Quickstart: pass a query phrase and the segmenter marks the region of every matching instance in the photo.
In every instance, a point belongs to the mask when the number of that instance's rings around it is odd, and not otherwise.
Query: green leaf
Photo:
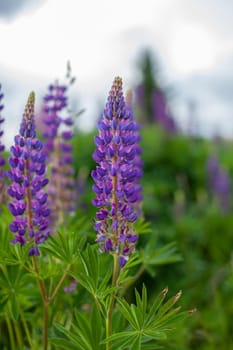
[[[148,342],[152,340],[163,341],[167,339],[167,331],[176,327],[177,322],[185,318],[190,313],[186,312],[180,312],[180,307],[172,308],[179,299],[181,295],[181,292],[177,293],[174,297],[170,298],[167,302],[163,303],[169,289],[164,289],[158,296],[148,310],[147,294],[145,285],[142,289],[142,296],[135,290],[136,301],[136,305],[133,304],[129,305],[126,300],[117,297],[117,302],[120,311],[124,317],[129,323],[129,327],[133,329],[126,332],[130,338],[130,335],[135,338],[132,342],[132,349],[141,349],[140,344]],[[121,333],[118,333],[113,335],[110,339],[115,340],[119,338]]]
[[[144,255],[144,260],[145,264],[150,265],[161,265],[168,264],[180,261],[182,260],[181,254],[177,254],[177,249],[176,244],[175,242],[171,242],[159,248],[151,250],[151,249],[146,248],[143,257]]]
[[[17,297],[15,293],[14,292],[11,296],[10,300],[11,310],[11,314],[14,320],[17,321],[19,317],[19,308],[18,301]]]
[[[120,306],[119,308],[124,317],[125,317],[133,328],[137,330],[138,328],[138,323],[136,319],[135,321],[135,313],[132,313],[131,307],[129,305],[126,301],[126,300],[118,298],[117,301],[118,305]]]
[[[150,225],[151,224],[142,217],[141,217],[134,223],[133,227],[136,234],[140,235],[144,234],[148,234],[152,232]]]
[[[68,230],[64,227],[60,228],[60,231],[55,235],[50,235],[47,241],[41,246],[41,250],[48,254],[49,254],[61,261],[71,265],[75,263],[79,257],[79,252],[84,246],[85,242],[81,233],[87,226],[84,220],[79,220],[80,229],[77,233],[72,230]]]
[[[114,292],[120,288],[118,287],[112,287],[110,284],[112,273],[112,261],[107,271],[102,267],[101,260],[103,256],[99,254],[97,245],[88,245],[85,251],[79,253],[80,257],[80,263],[78,267],[78,271],[71,272],[72,274],[88,292],[92,295],[94,299],[102,303],[106,298],[110,294]]]
[[[87,314],[83,312],[76,312],[74,320],[71,325],[69,330],[59,324],[55,324],[55,337],[51,340],[53,343],[55,338],[56,345],[59,338],[64,339],[66,347],[70,343],[71,346],[76,345],[77,349],[88,350],[102,350],[103,348],[100,343],[103,336],[104,329],[103,326],[99,311],[94,304],[91,314]]]
[[[63,348],[61,349],[73,350],[77,350],[82,348],[80,347],[81,348],[77,348],[77,345],[73,345],[70,343],[71,342],[60,338],[57,338],[52,336],[51,338],[50,336],[50,340],[49,342],[54,345],[56,346],[56,345],[60,347],[57,349]]]
[[[145,324],[146,328],[153,320],[155,315],[162,304],[167,294],[168,290],[168,288],[165,288],[155,299],[155,300],[150,308],[149,312],[146,318]]]
[[[161,331],[156,331],[149,329],[145,329],[143,332],[143,334],[152,338],[159,340],[163,340],[167,339],[167,336],[165,332]]]
[[[179,292],[173,297],[168,300],[158,311],[158,317],[161,317],[162,316],[170,310],[179,299],[181,296],[181,291]]]

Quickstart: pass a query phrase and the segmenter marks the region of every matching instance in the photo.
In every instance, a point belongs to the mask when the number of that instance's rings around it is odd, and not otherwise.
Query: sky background
[[[233,1],[229,0],[99,0],[0,0],[0,41],[1,45],[0,66],[0,81],[5,97],[3,115],[6,119],[4,136],[7,146],[12,143],[13,136],[17,133],[27,96],[31,90],[35,90],[37,98],[36,107],[38,108],[49,84],[57,79],[62,82],[66,72],[66,62],[70,60],[73,73],[77,79],[70,91],[76,109],[87,109],[79,119],[79,125],[84,131],[93,127],[106,98],[114,76],[122,76],[125,90],[134,86],[138,81],[137,61],[143,49],[150,48],[159,62],[165,83],[173,87],[174,95],[172,102],[173,113],[180,126],[186,130],[190,116],[188,104],[195,103],[194,124],[198,125],[199,132],[203,135],[219,134],[231,138],[233,133]]]

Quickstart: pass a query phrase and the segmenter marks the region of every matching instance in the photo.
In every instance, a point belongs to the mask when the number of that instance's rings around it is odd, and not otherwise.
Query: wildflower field
[[[56,82],[50,85],[45,93],[40,114],[35,109],[36,93],[30,92],[23,111],[19,111],[18,134],[14,137],[10,150],[5,149],[2,139],[5,130],[4,123],[4,85],[0,91],[0,326],[0,350],[53,350],[57,349],[106,350],[172,349],[227,350],[233,349],[232,326],[233,304],[232,236],[233,221],[232,190],[231,185],[233,170],[231,150],[231,143],[220,139],[212,141],[181,132],[168,108],[164,91],[146,80],[131,91],[125,91],[122,78],[115,77],[106,94],[106,103],[95,130],[89,133],[80,132],[69,108],[69,91],[74,79],[70,75],[67,84]]]

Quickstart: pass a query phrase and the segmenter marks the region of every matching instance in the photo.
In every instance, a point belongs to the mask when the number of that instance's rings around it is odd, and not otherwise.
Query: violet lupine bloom
[[[68,117],[69,118],[63,118],[59,115],[67,105],[67,98],[65,94],[67,89],[66,86],[55,84],[49,86],[49,91],[44,98],[44,105],[43,110],[44,114],[43,117],[43,121],[46,126],[43,135],[45,138],[45,145],[44,143],[45,150],[49,155],[54,149],[54,141],[58,134],[58,130],[61,124],[63,123],[67,125],[72,124],[72,120]]]
[[[140,214],[140,203],[142,199],[141,188],[139,181],[142,175],[140,158],[141,150],[137,144],[140,139],[138,130],[139,126],[134,120],[132,110],[125,102],[122,89],[122,78],[116,77],[111,88],[106,106],[101,120],[98,124],[99,135],[95,137],[95,143],[97,147],[93,155],[94,160],[98,163],[96,169],[92,172],[92,176],[95,182],[93,189],[96,194],[93,204],[99,209],[96,215],[97,220],[94,227],[97,232],[97,240],[101,251],[109,252],[118,256],[118,260],[120,267],[124,266],[134,249],[138,237],[135,233],[132,224],[137,219]]]
[[[230,178],[227,172],[221,168],[217,158],[213,156],[208,159],[207,166],[208,176],[209,188],[211,192],[215,195],[219,203],[220,208],[223,213],[227,213],[229,211],[230,203],[230,197],[231,189]]]
[[[16,237],[11,243],[18,243],[21,245],[30,244],[29,255],[40,255],[38,246],[46,240],[50,232],[48,228],[48,219],[50,212],[46,205],[48,195],[44,192],[43,187],[48,184],[48,179],[45,178],[45,154],[43,151],[43,144],[40,140],[36,138],[36,133],[34,115],[34,110],[35,96],[33,91],[29,96],[22,119],[19,135],[15,136],[15,144],[11,148],[12,155],[9,159],[9,163],[11,168],[9,172],[9,178],[13,181],[8,190],[8,193],[14,200],[8,205],[12,215],[15,217],[9,227]]]
[[[2,155],[3,150],[4,152],[5,147],[1,140],[1,139],[3,135],[2,124],[4,123],[4,119],[1,115],[2,109],[3,111],[4,106],[2,103],[3,96],[4,96],[2,92],[1,91],[1,83],[0,85],[0,204],[2,204],[6,202],[7,198],[5,180],[5,172],[3,168],[3,167],[5,164],[5,160],[3,156]]]
[[[4,105],[2,103],[3,96],[4,96],[2,92],[1,91],[1,83],[0,86],[0,173],[1,171],[0,175],[0,179],[2,175],[2,171],[1,169],[2,167],[5,163],[5,161],[1,154],[4,150],[5,148],[3,144],[2,143],[1,139],[3,135],[2,125],[4,121],[4,119],[1,115],[2,109],[3,111]]]
[[[57,83],[49,86],[49,93],[44,97],[43,120],[45,128],[43,135],[46,139],[45,146],[48,164],[51,171],[51,175],[48,189],[49,199],[48,199],[51,210],[50,221],[50,226],[54,232],[58,224],[64,224],[66,215],[73,210],[75,198],[73,172],[72,163],[73,159],[71,154],[73,150],[70,141],[73,135],[70,129],[73,125],[73,121],[71,117],[66,115],[65,110],[67,106],[66,86]]]
[[[173,134],[177,132],[177,127],[173,118],[168,108],[163,92],[159,90],[155,90],[152,96],[152,104],[153,112],[155,119],[156,122],[161,125],[164,130],[171,134]]]

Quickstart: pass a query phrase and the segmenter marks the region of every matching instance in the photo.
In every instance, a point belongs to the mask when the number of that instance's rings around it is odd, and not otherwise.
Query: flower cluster
[[[230,178],[228,174],[220,165],[217,158],[213,156],[208,159],[207,166],[208,177],[209,187],[210,191],[215,195],[219,203],[221,210],[225,213],[229,211],[230,203]]]
[[[137,219],[140,213],[140,203],[142,198],[141,189],[139,182],[142,175],[140,156],[141,150],[138,144],[140,139],[139,132],[139,125],[135,122],[130,103],[126,103],[123,95],[121,78],[116,77],[111,88],[106,106],[101,120],[98,124],[99,135],[95,137],[95,143],[97,147],[93,155],[94,160],[99,164],[91,174],[95,182],[93,189],[96,194],[93,204],[100,209],[96,214],[97,219],[95,225],[95,229],[97,232],[97,242],[99,242],[100,250],[117,254],[120,267],[124,266],[134,249],[135,244],[138,238],[133,229],[132,223]]]
[[[147,114],[147,121],[150,123],[156,122],[158,124],[169,134],[173,134],[177,133],[178,129],[177,125],[168,105],[165,94],[160,88],[154,87],[151,92],[149,98],[146,93],[145,87],[141,84],[136,87],[135,91],[137,104],[139,108],[142,112]],[[146,106],[148,103],[149,110],[147,110]]]
[[[74,197],[74,186],[72,162],[72,147],[70,143],[72,136],[72,131],[69,129],[73,126],[73,121],[71,117],[63,116],[64,111],[67,106],[66,86],[57,83],[49,86],[49,92],[44,98],[44,109],[43,107],[44,116],[43,121],[45,125],[45,129],[43,135],[46,138],[45,145],[48,163],[51,171],[51,177],[48,189],[49,197],[49,204],[51,208],[50,225],[55,231],[57,224],[65,224],[65,215],[73,209]]]
[[[5,180],[5,171],[3,168],[3,167],[5,164],[5,160],[3,156],[1,155],[2,153],[5,149],[5,147],[1,140],[2,137],[4,132],[3,133],[2,124],[4,123],[4,119],[1,115],[2,109],[3,111],[4,105],[2,104],[2,100],[4,96],[2,92],[1,91],[1,84],[0,87],[0,204],[5,203],[7,199],[6,185]]]
[[[10,211],[15,218],[10,225],[10,230],[15,234],[15,239],[11,243],[19,243],[23,245],[27,243],[30,245],[29,251],[29,255],[39,255],[39,250],[38,245],[42,243],[47,239],[49,233],[48,223],[50,211],[46,205],[48,195],[44,192],[43,188],[48,184],[48,179],[45,178],[45,154],[43,151],[43,144],[40,140],[36,138],[36,132],[34,116],[34,110],[35,96],[33,91],[29,96],[22,119],[19,135],[15,136],[15,143],[11,148],[12,155],[9,159],[9,163],[11,168],[9,172],[9,178],[13,181],[8,190],[8,194],[14,199],[9,205]]]
[[[1,155],[2,151],[3,152],[5,148],[1,141],[1,137],[2,137],[4,132],[3,131],[1,128],[3,121],[4,123],[4,119],[1,115],[2,109],[3,111],[4,105],[2,103],[3,96],[4,96],[2,92],[1,91],[1,84],[0,86],[0,168],[1,170],[1,167],[5,164],[5,160],[4,159]],[[0,179],[2,174],[2,173],[0,169],[1,175],[0,173]]]
[[[168,107],[167,100],[166,102],[165,96],[162,90],[157,89],[153,92],[152,99],[152,107],[155,120],[164,130],[170,134],[173,134],[177,132],[177,127],[174,119]]]

